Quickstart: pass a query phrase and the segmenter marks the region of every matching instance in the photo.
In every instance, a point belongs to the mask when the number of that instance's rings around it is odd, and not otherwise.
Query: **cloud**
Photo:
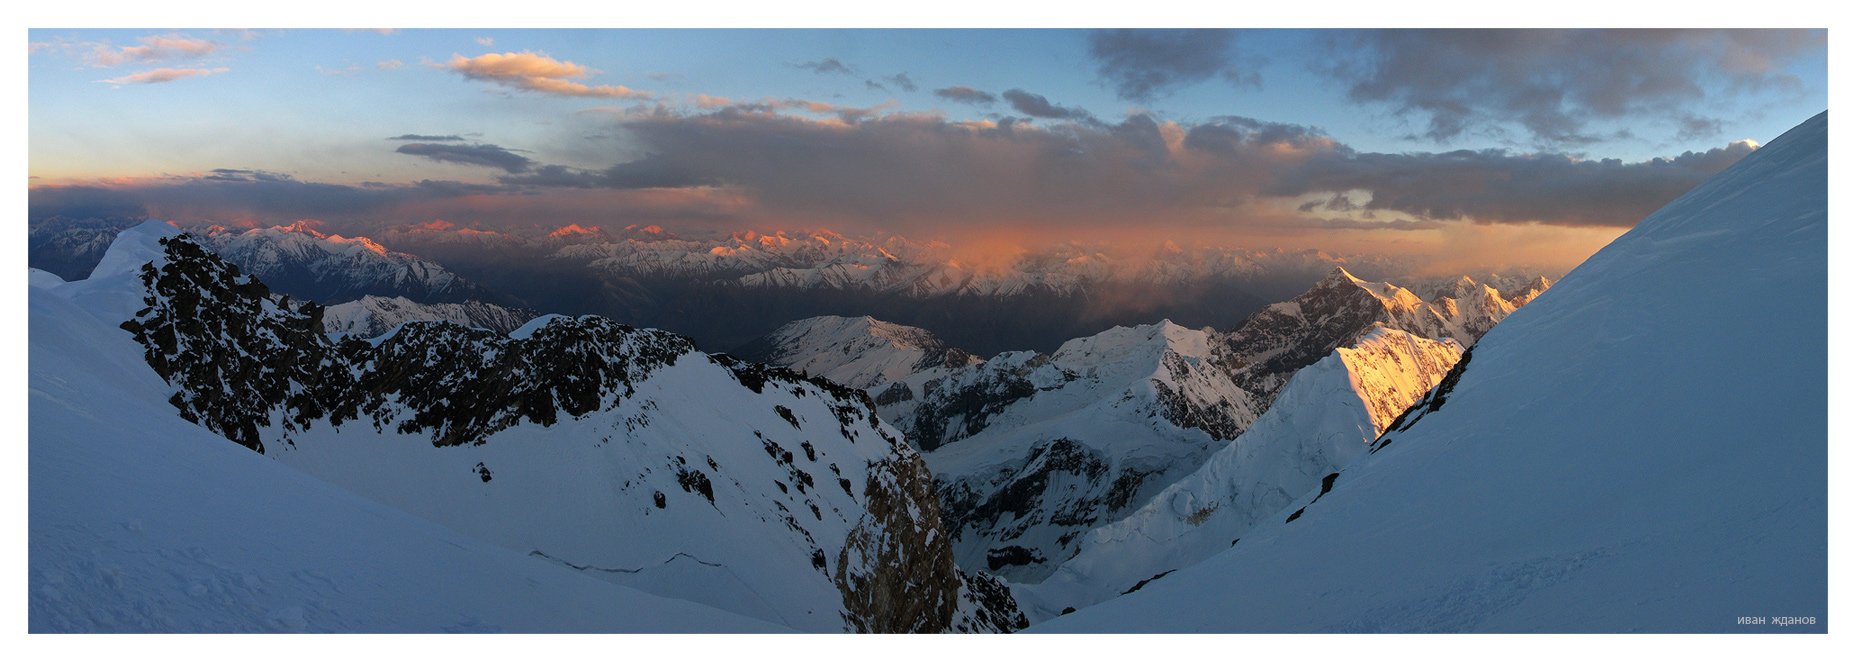
[[[484,81],[521,90],[564,96],[636,99],[652,98],[652,94],[619,85],[602,85],[592,86],[576,81],[592,73],[589,68],[569,61],[557,60],[544,54],[525,52],[490,53],[471,58],[455,54],[445,67],[470,79]]]
[[[1145,102],[1184,86],[1202,82],[1217,77],[1236,84],[1257,84],[1259,80],[1253,64],[1245,62],[1234,49],[1237,32],[1230,30],[1151,30],[1118,29],[1093,31],[1088,38],[1089,56],[1096,61],[1098,75],[1112,86],[1121,99]]]
[[[1539,223],[1552,225],[1626,227],[1755,150],[1751,143],[1738,142],[1700,152],[1690,151],[1674,157],[1635,162],[1607,159],[1587,160],[1556,153],[1517,154],[1501,150],[1384,154],[1338,150],[1321,153],[1281,173],[1272,185],[1261,192],[1267,195],[1300,195],[1320,192],[1371,191],[1372,198],[1360,209],[1395,211],[1430,220],[1468,220],[1484,223]]]
[[[205,57],[220,49],[221,44],[180,34],[166,34],[138,38],[138,45],[117,47],[104,43],[93,44],[86,60],[94,67],[113,67],[125,64]]]
[[[493,46],[495,41],[493,37],[485,36],[474,37],[474,42],[481,46],[486,47]]]
[[[465,140],[462,136],[454,135],[401,134],[401,135],[388,138],[385,140],[400,141],[441,142],[461,142]]]
[[[1098,223],[1109,219],[1240,215],[1277,209],[1286,214],[1317,215],[1391,213],[1429,221],[1626,227],[1754,149],[1743,143],[1642,162],[1496,150],[1398,154],[1359,152],[1310,127],[1229,116],[1184,125],[1137,113],[1113,124],[1093,121],[1045,129],[1011,122],[956,123],[930,114],[890,113],[825,121],[790,115],[771,105],[739,105],[691,114],[652,112],[614,117],[628,147],[648,155],[623,159],[607,170],[583,170],[546,166],[501,180],[514,186],[621,189],[699,187],[740,189],[758,202],[797,217],[921,219],[942,223]],[[1297,203],[1313,197],[1325,203],[1296,212]]]
[[[423,201],[461,199],[473,193],[485,193],[493,188],[455,182],[427,181],[395,186],[357,186],[300,181],[288,176],[244,169],[219,169],[203,176],[159,178],[109,186],[42,186],[29,188],[29,205],[36,214],[71,217],[70,211],[96,206],[98,201],[109,201],[118,211],[131,206],[139,208],[136,214],[161,218],[204,220],[223,222],[252,217],[278,223],[301,218],[329,218],[377,214],[405,204]]]
[[[953,86],[934,90],[934,94],[939,97],[953,102],[981,105],[989,105],[997,102],[997,96],[968,86]]]
[[[736,101],[727,98],[698,94],[693,99],[698,108],[718,113],[734,114],[745,113],[772,113],[782,111],[798,111],[818,115],[830,115],[848,123],[869,119],[877,115],[883,105],[867,108],[850,107],[824,102],[794,98],[769,98],[751,102]],[[636,117],[629,109],[612,109],[621,117]],[[663,109],[652,109],[649,114],[661,113]]]
[[[716,178],[683,167],[673,160],[657,155],[649,155],[636,160],[620,163],[603,170],[584,170],[555,165],[544,166],[528,174],[506,176],[499,180],[508,185],[546,187],[632,189],[683,188],[713,186],[719,182]]]
[[[835,58],[824,58],[826,59],[790,65],[796,68],[810,71],[816,74],[845,75],[855,74],[851,68]]]
[[[571,120],[623,138],[586,147],[609,150],[610,167],[590,169],[540,163],[496,146],[418,143],[421,157],[498,168],[493,183],[434,181],[350,185],[310,182],[256,169],[220,169],[205,174],[85,187],[30,184],[30,214],[42,216],[138,206],[162,218],[281,221],[309,217],[354,224],[415,223],[438,218],[482,228],[552,219],[620,225],[652,219],[714,220],[730,227],[876,227],[906,236],[977,237],[1006,232],[1069,238],[1216,236],[1270,247],[1285,237],[1331,249],[1343,244],[1372,249],[1392,231],[1427,230],[1398,236],[1442,246],[1443,237],[1484,237],[1481,257],[1501,250],[1500,237],[1578,237],[1582,242],[1555,244],[1568,255],[1592,248],[1756,148],[1744,142],[1638,162],[1503,150],[1397,153],[1360,152],[1311,127],[1230,116],[1183,123],[1136,112],[1119,120],[1036,125],[1012,120],[953,121],[939,114],[846,109],[796,99],[687,110],[656,107],[577,116]]]
[[[1384,221],[1365,220],[1342,218],[1323,218],[1309,221],[1302,225],[1309,228],[1331,230],[1394,230],[1398,231],[1435,230],[1445,228],[1446,224],[1435,221],[1423,220],[1399,219]]]
[[[1089,112],[1076,108],[1059,106],[1050,102],[1046,97],[1019,89],[1009,89],[1001,95],[1016,111],[1035,118],[1080,120],[1094,118]]]
[[[906,92],[916,92],[919,88],[906,73],[899,73],[892,76],[882,78],[878,80],[865,80],[866,86],[875,89],[887,91],[893,86]]]
[[[285,182],[294,181],[293,177],[287,174],[263,170],[249,169],[215,168],[199,178],[208,181],[247,182]]]
[[[1590,126],[1597,121],[1624,119],[1660,119],[1690,112],[1704,101],[1757,90],[1798,90],[1802,82],[1782,69],[1784,64],[1803,57],[1823,57],[1827,33],[1822,30],[1389,30],[1345,33],[1334,42],[1337,64],[1328,72],[1348,86],[1348,94],[1354,101],[1381,104],[1424,121],[1423,136],[1442,143],[1470,132],[1500,132],[1509,127],[1519,128],[1538,145],[1551,147],[1587,144],[1602,138]],[[1695,122],[1685,122],[1676,135],[1694,135]]]
[[[1688,141],[1713,138],[1719,136],[1723,133],[1723,123],[1719,119],[1707,117],[1691,113],[1685,113],[1676,118],[1678,128],[1676,135],[1679,140]]]
[[[529,169],[534,162],[530,159],[500,146],[485,144],[464,145],[437,143],[407,143],[396,148],[397,153],[423,157],[435,161],[496,168],[511,173],[520,173]]]
[[[230,70],[225,67],[211,68],[159,68],[97,81],[117,86],[141,84],[149,84],[170,82],[187,78],[205,76],[224,73]]]
[[[388,60],[382,60],[376,63],[376,68],[383,71],[400,69],[404,66],[404,62],[397,59],[390,59]]]

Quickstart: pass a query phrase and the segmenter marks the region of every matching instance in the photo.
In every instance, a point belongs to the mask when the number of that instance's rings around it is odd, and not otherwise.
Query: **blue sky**
[[[33,186],[102,185],[175,207],[184,194],[134,188],[182,185],[226,168],[321,185],[378,189],[428,183],[501,188],[472,192],[503,201],[578,198],[622,210],[647,198],[706,201],[688,216],[764,225],[811,218],[842,224],[926,223],[957,214],[1013,220],[1081,216],[1060,203],[1132,182],[1102,224],[1163,223],[1248,230],[1283,226],[1296,208],[1327,225],[1440,232],[1451,223],[1622,227],[1729,161],[1740,139],[1767,140],[1827,107],[1825,31],[1566,32],[1269,30],[1117,33],[1074,30],[346,30],[150,30],[32,30],[29,69],[29,169]],[[1543,154],[1566,173],[1533,175],[1569,188],[1544,194],[1539,211],[1443,195],[1474,167],[1478,182],[1500,182],[1543,165]],[[1036,172],[911,189],[908,153],[966,172],[1020,158]],[[1566,209],[1552,199],[1616,196],[1580,190],[1645,177],[1644,195],[1603,208]],[[469,207],[404,207],[411,193],[353,208],[385,224]],[[323,208],[265,209],[247,187],[236,214],[267,219],[333,213]],[[958,86],[986,93],[991,104],[960,103],[935,92]],[[418,149],[387,139],[404,133],[461,138]],[[191,212],[212,215],[208,198],[229,188],[187,189]],[[993,208],[940,204],[972,189]],[[536,79],[506,67],[567,68],[583,69]],[[837,172],[835,181],[794,181],[803,172]],[[872,189],[913,206],[858,199]],[[1682,174],[1661,161],[1697,153]],[[545,205],[529,214],[571,214]]]
[[[1315,126],[1358,150],[1385,151],[1534,147],[1527,142],[1469,135],[1442,142],[1410,138],[1414,123],[1380,104],[1350,102],[1344,83],[1318,73],[1330,56],[1324,31],[1260,30],[1240,33],[1234,50],[1257,60],[1258,83],[1243,86],[1214,79],[1184,86],[1165,98],[1142,104],[1119,98],[1092,68],[1084,32],[1068,30],[406,30],[384,35],[369,31],[319,30],[267,31],[248,36],[216,31],[118,30],[34,30],[30,41],[129,44],[146,35],[178,33],[226,43],[226,49],[200,60],[228,68],[225,73],[162,84],[114,86],[99,82],[131,67],[99,68],[50,49],[31,58],[30,78],[33,173],[137,175],[140,167],[192,169],[232,166],[391,178],[395,159],[373,158],[343,166],[322,163],[387,135],[436,131],[474,133],[515,144],[546,144],[557,115],[610,103],[511,94],[421,63],[484,53],[534,51],[598,69],[594,79],[670,95],[706,94],[734,98],[795,97],[863,107],[892,103],[900,110],[939,110],[955,118],[980,117],[988,110],[938,100],[931,90],[959,85],[994,91],[1019,88],[1111,118],[1139,108],[1187,122],[1226,114]],[[1685,145],[1648,121],[1642,136],[1579,147],[1581,153],[1636,161],[1743,138],[1766,140],[1827,105],[1823,48],[1784,63],[1803,84],[1798,92],[1725,96],[1711,101],[1725,120],[1721,134]],[[825,76],[792,65],[829,59],[845,63],[855,74]],[[865,81],[905,73],[919,89],[873,89]],[[262,152],[225,143],[270,143]],[[382,70],[379,64],[401,62],[399,69]]]

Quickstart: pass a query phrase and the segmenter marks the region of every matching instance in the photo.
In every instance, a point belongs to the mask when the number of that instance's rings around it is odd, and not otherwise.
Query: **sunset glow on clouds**
[[[616,85],[590,85],[573,80],[587,77],[590,71],[587,67],[570,62],[557,60],[541,54],[524,52],[520,53],[489,53],[471,58],[455,54],[448,64],[448,68],[468,78],[490,82],[522,90],[567,96],[636,99],[650,98],[651,94]]]
[[[1523,254],[1570,264],[1668,200],[1755,148],[1745,139],[1770,136],[1825,107],[1824,31],[1454,33],[1299,31],[1168,32],[990,31],[405,31],[389,34],[310,30],[280,34],[31,32],[31,216],[149,215],[205,221],[321,219],[351,236],[443,219],[464,229],[659,226],[730,230],[828,227],[981,244],[1061,242],[1084,238],[1157,246],[1166,239],[1414,254]],[[1030,51],[1049,57],[1004,59],[994,55]],[[298,89],[320,91],[307,105]]]

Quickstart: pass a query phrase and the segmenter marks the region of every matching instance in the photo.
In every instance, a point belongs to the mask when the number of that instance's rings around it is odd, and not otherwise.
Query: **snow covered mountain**
[[[855,388],[864,389],[893,382],[917,372],[938,368],[958,368],[980,363],[979,359],[957,348],[950,347],[926,330],[876,320],[868,316],[857,317],[822,316],[792,322],[734,353],[745,359],[784,366]]]
[[[1222,361],[1227,362],[1240,386],[1268,405],[1294,372],[1343,347],[1348,347],[1378,326],[1403,331],[1424,338],[1449,338],[1466,348],[1513,311],[1549,285],[1544,276],[1535,282],[1541,289],[1519,292],[1514,301],[1499,294],[1495,288],[1465,276],[1453,281],[1452,289],[1428,303],[1399,285],[1361,280],[1339,266],[1311,289],[1289,301],[1267,306],[1221,338]]]
[[[27,626],[30,632],[766,632],[781,628],[722,610],[594,579],[548,561],[481,542],[226,443],[225,438],[175,417],[166,398],[171,389],[145,364],[141,349],[117,325],[67,297],[75,285],[36,279],[29,298],[29,507]]]
[[[216,226],[204,234],[204,243],[216,253],[280,292],[315,301],[349,301],[366,295],[401,296],[423,303],[460,302],[489,297],[480,287],[436,263],[412,255],[390,250],[371,239],[321,233],[310,223],[300,222],[288,225],[235,231]]]
[[[1268,518],[1228,550],[1151,582],[1126,596],[1041,624],[1050,631],[1280,631],[1826,632],[1828,543],[1827,374],[1827,114],[1820,113],[1648,217],[1483,338],[1426,398],[1392,423],[1367,454]]]
[[[917,454],[875,416],[867,396],[828,382],[695,351],[686,338],[595,318],[543,317],[506,336],[443,322],[413,322],[382,338],[333,340],[321,333],[324,308],[272,295],[264,284],[162,223],[123,232],[89,281],[52,286],[55,293],[104,320],[128,319],[114,343],[140,346],[148,367],[169,385],[150,403],[300,470],[462,533],[603,581],[709,605],[784,627],[808,631],[1000,631],[1024,625],[1009,593],[996,580],[959,570],[940,525],[930,479]]]
[[[1431,340],[1379,325],[1357,341],[1296,372],[1271,407],[1239,437],[1213,453],[1196,471],[1168,486],[1123,518],[1091,530],[1078,544],[1079,552],[1040,584],[1019,588],[1017,595],[1035,621],[1112,598],[1152,579],[1224,551],[1255,526],[1321,482],[1321,478],[1368,454],[1372,442],[1395,418],[1442,379],[1463,353],[1453,339]]]
[[[384,334],[407,322],[424,321],[446,321],[505,334],[515,330],[539,315],[526,309],[516,309],[474,300],[458,303],[422,304],[403,297],[382,297],[369,295],[357,300],[329,306],[324,310],[323,321],[325,333],[370,338]]]
[[[881,412],[925,447],[937,439],[943,443],[924,454],[940,485],[943,516],[961,564],[984,567],[1016,582],[1036,582],[1078,550],[1078,535],[1124,514],[1129,508],[1200,464],[1221,441],[1232,439],[1257,416],[1252,400],[1211,361],[1212,333],[1163,323],[1109,331],[1071,341],[1049,356],[1026,352],[1003,354],[977,366],[915,376],[880,390]],[[898,390],[920,394],[913,399],[898,401]]]
[[[843,318],[793,322],[763,341],[770,360],[828,377],[852,375],[873,396],[881,415],[921,448],[941,487],[942,509],[962,565],[992,569],[1015,583],[1021,595],[1051,601],[1037,618],[1106,598],[1153,574],[1217,551],[1257,520],[1317,483],[1321,476],[1360,455],[1385,425],[1433,386],[1457,360],[1462,348],[1515,308],[1492,288],[1466,277],[1451,295],[1428,303],[1396,285],[1363,281],[1339,268],[1295,300],[1269,307],[1229,333],[1188,329],[1171,323],[1114,329],[1067,343],[1053,354],[1007,352],[982,362],[925,366],[892,381],[870,379],[879,365],[893,375],[920,358],[874,342],[848,343]],[[1190,478],[1197,467],[1223,495],[1202,499],[1236,504],[1191,542],[1159,540],[1139,553],[1115,548],[1116,538],[1147,526],[1119,522],[1174,512],[1149,504],[1177,492],[1167,487]],[[1113,571],[1084,570],[1092,557],[1052,578],[1070,559],[1099,544],[1129,561]],[[1283,385],[1304,371],[1299,396],[1265,413]],[[1179,515],[1204,520],[1203,504]],[[1262,414],[1265,425],[1253,435],[1247,432]],[[1207,462],[1220,455],[1233,456],[1214,468]],[[1199,545],[1221,535],[1217,550]]]

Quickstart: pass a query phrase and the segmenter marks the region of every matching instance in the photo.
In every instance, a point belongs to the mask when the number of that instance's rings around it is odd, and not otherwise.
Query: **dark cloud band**
[[[439,143],[408,143],[398,147],[395,151],[404,154],[423,157],[435,161],[496,168],[511,173],[520,173],[528,170],[534,164],[531,159],[499,146],[487,144],[462,145]]]
[[[873,219],[905,232],[912,226],[993,228],[1005,223],[1052,228],[1128,228],[1131,224],[1212,223],[1231,230],[1290,224],[1311,229],[1433,229],[1450,222],[1515,223],[1626,227],[1754,149],[1743,142],[1643,163],[1497,150],[1397,154],[1359,152],[1310,127],[1225,116],[1183,126],[1138,113],[1113,124],[1094,120],[1030,127],[1007,118],[994,123],[960,123],[928,114],[841,114],[784,103],[737,105],[694,114],[655,110],[612,119],[628,153],[614,155],[615,166],[592,170],[540,164],[497,146],[408,143],[400,151],[428,158],[505,170],[494,185],[428,181],[402,185],[368,184],[352,186],[298,181],[269,172],[235,169],[114,187],[33,187],[32,215],[93,208],[182,209],[201,217],[292,219],[307,216],[382,214],[415,203],[475,200],[510,214],[557,203],[569,191],[576,202],[650,194],[666,209],[728,210],[742,218]],[[1046,100],[1050,115],[1072,113]]]

